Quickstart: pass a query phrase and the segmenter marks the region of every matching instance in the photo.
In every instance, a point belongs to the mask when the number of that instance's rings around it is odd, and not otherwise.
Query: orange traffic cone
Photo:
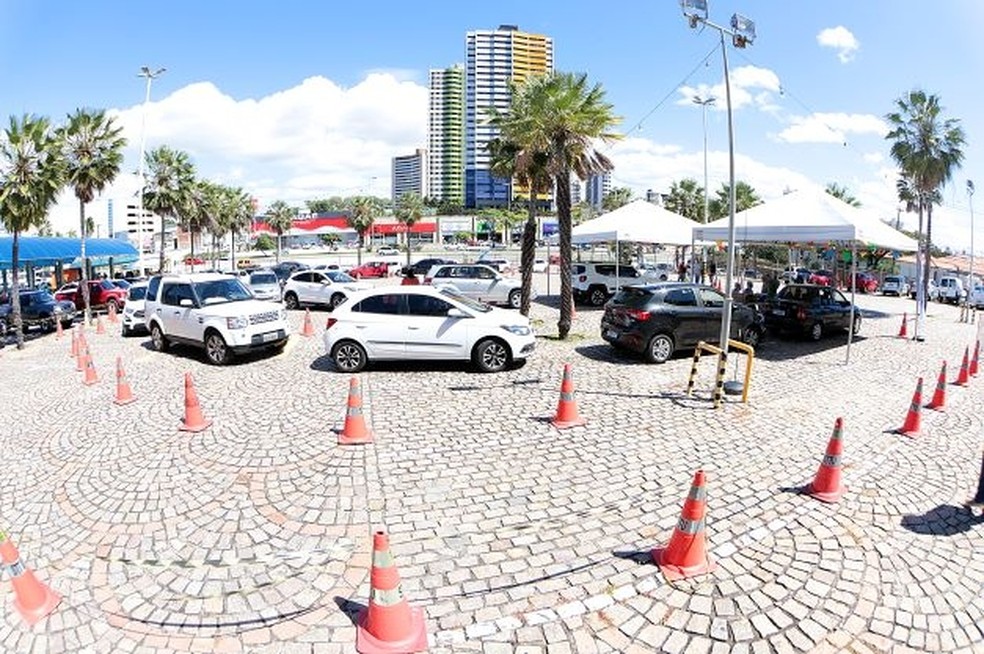
[[[953,383],[959,386],[966,386],[969,381],[969,365],[968,361],[969,357],[969,346],[965,350],[965,351],[957,378]]]
[[[350,381],[350,388],[348,396],[346,414],[343,428],[338,434],[337,441],[339,445],[367,444],[373,442],[373,435],[368,429],[365,422],[362,409],[363,405],[361,387],[358,379],[353,376]]]
[[[131,403],[136,399],[132,392],[124,370],[121,357],[117,357],[116,364],[116,376],[117,382],[116,391],[114,399],[114,403],[118,405],[125,405]]]
[[[978,372],[979,355],[980,345],[980,341],[975,341],[975,347],[974,352],[969,365],[969,376],[977,376]]]
[[[110,303],[108,307],[108,321],[114,324],[118,322],[116,306],[114,303]]]
[[[411,607],[403,595],[400,583],[400,576],[389,548],[388,536],[382,531],[374,533],[372,566],[370,580],[370,596],[368,608],[360,613],[357,626],[356,651],[362,654],[390,654],[420,652],[427,650],[427,635],[423,609]]]
[[[900,434],[911,437],[915,437],[919,435],[921,424],[921,401],[923,385],[923,378],[919,377],[917,382],[917,386],[915,391],[908,411],[903,426],[897,430]]]
[[[77,358],[78,354],[78,340],[76,330],[71,330],[71,342],[70,357]]]
[[[96,334],[100,335],[106,333],[105,327],[102,320],[101,316],[97,316],[97,323]]]
[[[98,378],[91,355],[89,353],[86,349],[85,360],[85,374],[83,382],[85,385],[90,386],[99,382]]]
[[[13,606],[28,625],[32,626],[51,613],[61,601],[60,595],[38,580],[33,572],[21,561],[17,547],[0,531],[0,557],[10,576],[14,594]]]
[[[56,339],[61,340],[63,336],[63,329],[62,325],[61,320],[56,319]]]
[[[946,375],[947,366],[946,361],[944,361],[939,375],[935,391],[931,400],[926,406],[926,408],[934,410],[941,410],[945,408],[945,401],[946,383],[947,373]]]
[[[551,424],[557,428],[562,429],[586,424],[586,420],[579,416],[578,408],[574,398],[574,386],[572,378],[572,366],[568,362],[564,368],[559,400],[555,417],[552,419]]]
[[[907,338],[907,313],[904,313],[901,324],[898,334],[898,338]]]
[[[707,556],[705,534],[706,490],[705,473],[699,469],[695,474],[690,491],[681,511],[681,515],[668,544],[664,547],[652,550],[652,559],[659,566],[667,580],[673,581],[709,573],[715,569],[717,565]]]
[[[966,503],[966,506],[979,506],[984,505],[984,456],[982,456],[981,471],[977,490],[975,496]]]
[[[185,415],[179,428],[181,431],[194,432],[200,432],[209,427],[213,421],[204,419],[194,386],[191,373],[185,373],[184,385],[185,387]]]
[[[310,337],[314,336],[314,330],[309,309],[305,309],[305,315],[303,325],[299,335],[306,337]]]
[[[838,417],[835,422],[834,430],[828,444],[826,452],[819,469],[813,481],[806,489],[807,494],[823,502],[830,503],[837,502],[843,495],[846,489],[841,480],[841,466],[843,422],[842,418]]]

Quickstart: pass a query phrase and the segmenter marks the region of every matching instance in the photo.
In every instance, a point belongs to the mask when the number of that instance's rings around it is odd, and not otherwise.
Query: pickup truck
[[[121,311],[125,304],[127,291],[108,280],[88,280],[89,290],[90,308],[95,309],[108,308],[113,305],[117,312]],[[55,299],[73,302],[78,311],[84,310],[84,300],[79,283],[72,283],[61,286],[55,293]]]
[[[21,316],[22,322],[25,328],[34,326],[38,327],[44,332],[54,331],[57,322],[61,323],[64,328],[70,328],[76,316],[77,312],[73,303],[68,301],[58,301],[46,290],[24,290],[19,293]],[[0,298],[0,337],[13,328],[12,306],[8,297]]]

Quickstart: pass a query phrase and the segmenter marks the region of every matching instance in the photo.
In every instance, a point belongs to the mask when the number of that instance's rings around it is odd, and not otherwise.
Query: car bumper
[[[138,316],[134,314],[123,313],[122,322],[124,328],[130,331],[148,331],[144,320],[144,316]]]
[[[614,346],[636,352],[640,353],[645,350],[648,340],[647,336],[641,332],[633,330],[629,330],[608,324],[602,323],[601,330],[601,335],[602,339]]]
[[[270,330],[257,332],[236,334],[229,337],[229,341],[227,344],[234,353],[239,354],[255,350],[281,346],[289,339],[289,330],[282,328],[271,328]]]

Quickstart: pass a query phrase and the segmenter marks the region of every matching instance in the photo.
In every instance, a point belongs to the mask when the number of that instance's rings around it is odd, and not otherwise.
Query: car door
[[[693,287],[682,287],[680,288],[671,288],[666,291],[663,302],[667,306],[666,317],[667,322],[677,348],[693,345],[702,338],[699,326],[699,322],[703,316],[703,310],[698,304],[697,296]]]
[[[700,318],[694,321],[694,330],[696,334],[695,342],[701,340],[712,342],[717,342],[720,338],[721,323],[725,301],[724,295],[712,288],[699,287],[698,294],[700,301]],[[736,332],[733,327],[732,333]]]
[[[851,324],[851,303],[843,293],[835,289],[830,289],[830,300],[832,312],[836,313],[837,317],[838,326],[844,329],[848,329]]]
[[[308,272],[303,272],[291,276],[288,282],[296,293],[301,303],[309,303],[317,301],[312,297],[310,280],[312,273]]]
[[[406,354],[409,359],[444,360],[468,359],[468,318],[454,317],[448,316],[448,311],[455,307],[448,301],[426,294],[407,294],[406,335]]]
[[[501,290],[503,286],[500,282],[501,276],[494,270],[487,266],[480,266],[476,265],[470,267],[474,276],[470,279],[473,290],[471,297],[488,302],[502,302],[507,301]]]
[[[477,294],[478,290],[476,286],[477,278],[476,266],[464,265],[458,265],[452,266],[448,272],[449,282],[463,295],[467,297],[477,298]]]
[[[406,320],[400,315],[406,311],[401,308],[405,303],[405,293],[393,292],[369,296],[355,304],[350,311],[350,315],[355,333],[366,349],[369,358],[394,359],[401,359],[406,357]]]
[[[166,334],[182,339],[194,339],[196,331],[192,314],[195,310],[194,305],[195,299],[189,283],[171,283],[164,286],[158,312],[161,318]],[[183,300],[190,300],[193,306],[181,306]]]
[[[329,304],[331,295],[333,291],[331,280],[321,272],[309,272],[306,276],[310,279],[304,284],[307,288],[310,299],[309,301],[313,303],[326,305]]]

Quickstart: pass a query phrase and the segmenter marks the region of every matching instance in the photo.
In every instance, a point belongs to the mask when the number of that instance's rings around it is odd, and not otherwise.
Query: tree
[[[853,207],[862,207],[861,203],[850,191],[846,186],[840,186],[834,182],[829,182],[825,188],[825,192],[830,195],[839,199]]]
[[[282,244],[282,237],[283,233],[290,230],[297,212],[295,208],[290,207],[287,203],[281,200],[276,200],[270,206],[266,214],[266,221],[268,225],[277,235],[277,241],[276,262],[279,263],[280,259]]]
[[[212,212],[207,217],[204,227],[211,235],[212,267],[219,268],[218,262],[220,258],[220,248],[219,243],[225,239],[226,235],[230,233],[237,189],[218,184],[212,184]]]
[[[697,181],[691,178],[687,178],[677,182],[672,182],[665,205],[668,210],[700,223],[706,223],[710,213],[706,217],[704,211],[705,190]]]
[[[895,100],[895,111],[887,114],[886,118],[891,128],[885,139],[892,141],[890,152],[911,188],[919,212],[920,234],[924,210],[926,215],[925,250],[932,250],[932,207],[939,202],[943,188],[963,161],[965,138],[959,119],[942,117],[943,109],[936,95],[928,95],[922,90],[914,90]],[[922,278],[922,300],[928,296],[928,282],[931,270],[931,257],[926,253]]]
[[[214,263],[215,237],[215,230],[223,231],[222,206],[222,188],[207,180],[200,179],[194,181],[190,186],[184,198],[185,203],[181,215],[181,227],[188,231],[190,236],[190,248],[191,270],[194,271],[195,249],[195,243],[198,236],[205,230],[209,230],[213,237],[212,249]]]
[[[361,254],[365,235],[371,228],[379,211],[378,203],[375,198],[367,196],[359,196],[351,199],[348,210],[349,214],[347,220],[348,225],[356,231],[358,235],[357,248],[357,265],[361,265]]]
[[[410,238],[411,228],[423,217],[424,205],[422,199],[416,192],[408,192],[400,196],[396,205],[396,219],[405,226],[407,253],[407,266],[411,266],[411,242]]]
[[[345,199],[339,196],[333,196],[328,198],[324,198],[306,201],[307,210],[314,214],[325,213],[337,213],[345,210],[346,206]]]
[[[237,187],[226,187],[225,207],[227,214],[228,226],[231,233],[231,262],[232,270],[236,270],[236,243],[239,235],[244,231],[250,228],[253,222],[254,212],[253,198],[241,188]]]
[[[612,211],[631,202],[633,198],[633,194],[631,189],[626,187],[617,187],[605,194],[602,200],[602,211],[607,212]]]
[[[63,143],[63,153],[66,163],[66,182],[72,187],[79,202],[80,232],[81,286],[84,308],[84,322],[91,323],[90,291],[88,283],[89,266],[86,256],[86,238],[92,230],[85,215],[85,207],[116,178],[121,168],[126,140],[112,117],[107,117],[104,110],[77,109],[75,113],[68,116],[68,123],[56,132]]]
[[[165,268],[165,248],[167,219],[178,220],[180,210],[186,205],[185,197],[195,180],[195,169],[187,153],[163,145],[146,153],[146,166],[148,175],[144,189],[144,207],[160,216],[160,233],[161,247],[159,268],[162,272]]]
[[[277,246],[273,238],[269,235],[264,233],[259,235],[257,238],[254,246],[256,250],[266,252],[275,249]]]
[[[582,201],[572,207],[572,224],[575,226],[592,219],[596,217],[597,211],[595,207],[590,203],[586,201]]]
[[[13,326],[18,350],[23,348],[23,327],[19,295],[19,239],[22,232],[45,224],[48,212],[64,185],[65,164],[61,149],[61,141],[47,118],[25,115],[21,118],[11,117],[5,132],[5,139],[0,140],[0,220],[5,230],[12,234],[12,278],[11,297]]]
[[[740,212],[760,204],[761,200],[752,186],[745,182],[737,181],[735,188],[735,213]],[[709,211],[711,218],[718,219],[730,215],[730,185],[724,183],[709,204]]]
[[[539,153],[545,156],[545,166],[555,188],[558,218],[560,254],[561,305],[558,329],[560,338],[566,338],[571,328],[573,304],[571,277],[571,235],[572,225],[570,183],[572,173],[583,181],[593,174],[600,174],[612,169],[612,162],[594,147],[597,141],[608,142],[621,137],[610,131],[619,120],[614,116],[612,105],[605,101],[604,91],[600,85],[589,86],[586,75],[556,72],[527,79],[517,92],[523,96],[522,104],[513,107],[511,119],[502,128],[502,136],[528,153]]]

